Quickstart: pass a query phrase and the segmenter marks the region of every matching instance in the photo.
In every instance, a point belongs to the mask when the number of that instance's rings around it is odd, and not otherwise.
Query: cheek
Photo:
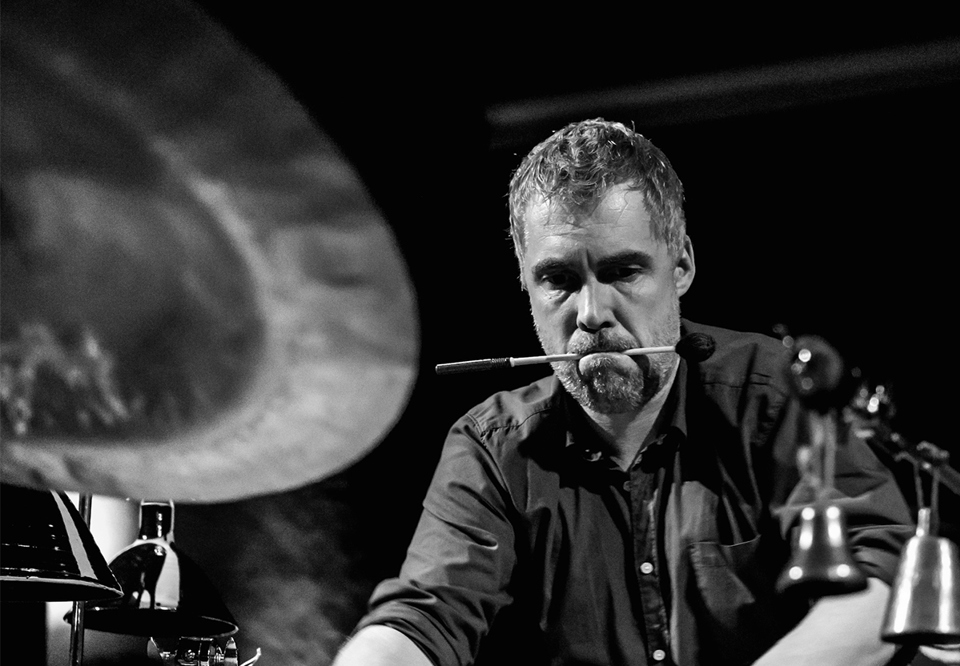
[[[542,306],[535,303],[531,303],[531,313],[535,324],[539,331],[547,331],[551,329],[551,319],[548,313]]]
[[[567,316],[565,309],[545,300],[531,298],[530,303],[533,320],[540,333],[554,339],[561,338],[567,334],[567,328],[575,325],[575,317],[571,318]]]
[[[542,319],[551,316],[555,308],[549,299],[544,296],[541,291],[528,291],[531,311],[535,316]]]
[[[678,298],[676,287],[672,280],[660,280],[649,290],[639,294],[636,302],[638,306],[642,307],[652,313],[670,310],[674,301]]]
[[[552,299],[548,297],[536,297],[530,299],[531,307],[531,311],[542,321],[546,322],[548,321],[558,325],[570,317],[571,314],[575,315],[576,310],[575,305],[566,299]]]

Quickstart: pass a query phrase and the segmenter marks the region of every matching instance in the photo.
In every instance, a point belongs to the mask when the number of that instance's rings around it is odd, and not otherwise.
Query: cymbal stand
[[[84,600],[74,600],[72,605],[69,662],[71,666],[80,666],[83,660],[84,640]],[[91,518],[92,498],[91,494],[81,493],[79,497],[78,510],[85,524],[89,527]]]

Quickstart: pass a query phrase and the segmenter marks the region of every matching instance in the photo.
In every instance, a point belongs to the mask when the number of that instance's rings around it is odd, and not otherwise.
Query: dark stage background
[[[698,265],[697,281],[682,303],[684,316],[707,323],[769,333],[780,323],[794,333],[821,334],[867,377],[893,386],[901,433],[957,451],[952,419],[958,362],[949,333],[955,282],[956,183],[960,174],[957,94],[960,89],[960,33],[935,16],[915,27],[903,22],[873,29],[761,20],[667,29],[640,16],[574,18],[561,29],[511,17],[502,21],[488,16],[379,18],[376,30],[366,15],[324,16],[298,4],[281,2],[244,10],[208,2],[208,9],[280,76],[352,162],[395,233],[416,289],[421,327],[420,373],[407,408],[394,428],[370,455],[339,474],[296,490],[224,504],[178,506],[176,540],[211,575],[240,624],[240,656],[263,647],[262,664],[326,664],[360,615],[375,583],[397,570],[446,431],[458,416],[495,390],[521,385],[545,373],[539,368],[437,378],[432,369],[437,362],[539,353],[507,234],[505,193],[511,171],[531,146],[569,121],[597,115],[633,124],[668,154],[686,189],[688,223]],[[945,533],[956,539],[956,499],[943,492]]]

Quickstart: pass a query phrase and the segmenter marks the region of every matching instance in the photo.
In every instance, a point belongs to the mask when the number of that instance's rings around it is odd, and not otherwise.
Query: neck
[[[610,414],[600,413],[584,408],[595,431],[610,447],[611,456],[622,470],[628,469],[643,445],[666,401],[675,378],[679,363],[675,363],[667,379],[657,393],[639,409],[633,412]]]

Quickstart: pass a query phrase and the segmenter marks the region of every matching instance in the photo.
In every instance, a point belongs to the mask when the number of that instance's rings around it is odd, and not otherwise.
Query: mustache
[[[640,343],[631,336],[614,334],[608,331],[602,330],[595,334],[585,333],[574,336],[567,346],[567,353],[586,354],[604,352],[619,352],[639,347]]]

